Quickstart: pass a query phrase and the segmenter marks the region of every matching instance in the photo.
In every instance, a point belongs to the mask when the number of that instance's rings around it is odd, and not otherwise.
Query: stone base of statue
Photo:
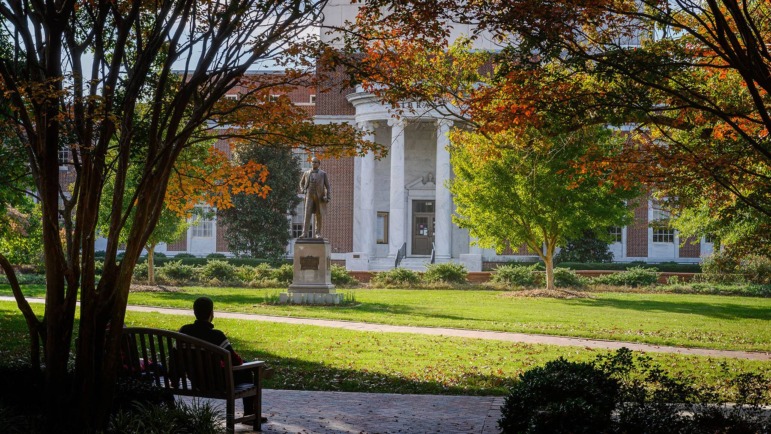
[[[340,304],[343,295],[336,293],[335,287],[331,282],[331,248],[329,243],[326,239],[298,238],[294,246],[294,267],[293,282],[289,287],[287,293],[280,294],[280,302],[291,304]]]

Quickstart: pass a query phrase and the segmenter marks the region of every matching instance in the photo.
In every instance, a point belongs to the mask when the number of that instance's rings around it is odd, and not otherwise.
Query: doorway
[[[435,218],[434,205],[434,200],[414,200],[412,210],[412,255],[430,255],[433,247]]]

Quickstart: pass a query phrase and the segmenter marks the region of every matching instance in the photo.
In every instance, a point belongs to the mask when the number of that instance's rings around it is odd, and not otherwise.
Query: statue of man
[[[300,238],[322,238],[321,234],[322,228],[323,216],[326,211],[326,204],[331,200],[331,191],[327,175],[324,171],[319,169],[320,160],[315,157],[311,160],[312,164],[312,168],[304,172],[301,179],[300,186],[301,192],[305,193],[304,219],[303,232]],[[311,214],[314,216],[313,225],[313,234],[310,233]]]

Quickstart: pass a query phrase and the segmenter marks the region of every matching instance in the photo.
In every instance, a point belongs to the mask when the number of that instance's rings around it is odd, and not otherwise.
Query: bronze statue
[[[324,171],[319,169],[320,160],[315,157],[311,160],[312,164],[312,168],[304,172],[301,179],[300,186],[301,192],[305,193],[304,219],[303,232],[300,238],[322,238],[321,234],[322,228],[323,217],[326,212],[326,206],[331,198],[331,191],[327,175]],[[313,234],[310,234],[311,215],[314,215],[313,226]]]

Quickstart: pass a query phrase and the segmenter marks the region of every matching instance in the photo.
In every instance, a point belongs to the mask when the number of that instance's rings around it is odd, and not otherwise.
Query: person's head
[[[207,321],[211,321],[213,317],[213,302],[210,298],[206,297],[200,297],[195,300],[193,308],[195,316],[197,320]]]
[[[320,165],[320,161],[317,157],[314,157],[311,159],[312,167],[317,170]]]

